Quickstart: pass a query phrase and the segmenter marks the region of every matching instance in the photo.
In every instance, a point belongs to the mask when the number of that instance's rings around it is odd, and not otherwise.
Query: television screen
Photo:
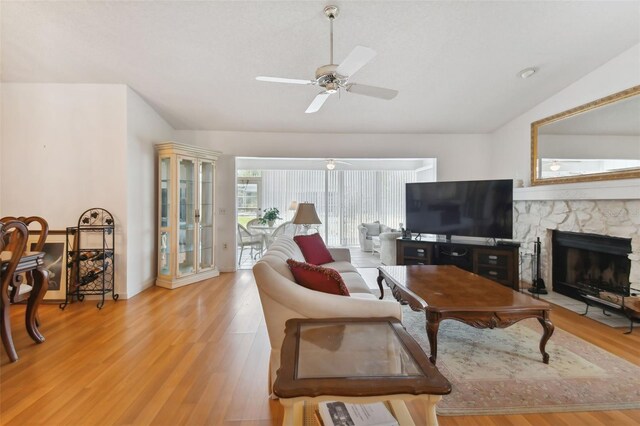
[[[513,180],[484,180],[477,181],[406,183],[406,226],[411,232],[429,234],[511,239],[512,233]]]

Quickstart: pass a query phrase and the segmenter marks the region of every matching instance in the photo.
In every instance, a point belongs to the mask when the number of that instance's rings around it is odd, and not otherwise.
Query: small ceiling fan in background
[[[335,169],[337,164],[344,164],[350,166],[354,164],[348,162],[334,159],[327,159],[326,162],[326,168],[329,170],[333,170]]]
[[[325,89],[314,98],[305,113],[314,113],[320,109],[329,96],[343,89],[347,92],[388,100],[393,99],[399,92],[395,90],[360,84],[350,83],[349,79],[375,56],[376,52],[370,48],[362,46],[356,46],[353,50],[341,64],[337,65],[333,63],[333,21],[338,15],[338,6],[325,6],[324,12],[330,22],[330,63],[317,68],[315,75],[315,80],[294,79],[275,77],[257,76],[256,80],[269,82],[306,85],[316,85]]]

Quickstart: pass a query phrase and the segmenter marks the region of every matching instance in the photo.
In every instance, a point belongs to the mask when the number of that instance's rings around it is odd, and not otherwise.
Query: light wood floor
[[[106,424],[133,425],[155,424],[162,425],[274,425],[282,423],[282,411],[278,403],[267,398],[267,372],[269,345],[257,291],[250,271],[243,271],[173,291],[153,287],[129,301],[108,302],[100,312],[93,301],[72,304],[63,312],[55,305],[42,306],[40,312],[45,343],[36,346],[27,336],[23,324],[24,306],[11,306],[14,339],[20,359],[11,364],[3,351],[0,369],[0,425],[45,424],[83,425]],[[640,410],[507,416],[439,417],[440,425],[627,425],[640,423]],[[551,316],[556,325],[630,361],[640,365],[640,328],[630,336],[558,307]]]

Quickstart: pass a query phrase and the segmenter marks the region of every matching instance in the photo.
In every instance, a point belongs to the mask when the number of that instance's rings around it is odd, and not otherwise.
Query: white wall
[[[237,132],[191,131],[175,131],[175,137],[177,141],[217,150],[224,154],[218,162],[217,173],[218,184],[216,185],[217,225],[216,262],[221,271],[235,271],[235,242],[236,236],[235,201],[235,156],[260,157],[331,158],[437,158],[438,180],[482,179],[491,173],[488,167],[489,159],[488,135],[430,135],[408,134],[317,134]],[[227,249],[222,248],[227,243]]]
[[[0,193],[0,216],[38,215],[47,219],[51,230],[63,230],[67,227],[76,225],[80,214],[88,208],[101,207],[113,213],[116,223],[116,290],[122,298],[131,297],[149,285],[155,276],[155,166],[153,142],[172,139],[174,130],[134,92],[122,85],[66,84],[26,84],[4,83],[2,94],[2,132],[0,168],[0,180],[2,187]]]
[[[0,215],[25,216],[35,215],[44,217],[48,222],[51,230],[63,230],[67,227],[76,225],[79,217],[85,210],[94,207],[104,207],[113,214],[117,226],[116,239],[115,278],[117,291],[125,294],[127,285],[126,266],[127,253],[125,239],[127,226],[126,185],[126,87],[122,85],[68,84],[26,84],[4,83],[2,97],[2,161],[0,171],[2,186]]]
[[[156,263],[156,230],[157,222],[156,205],[157,201],[156,165],[154,143],[173,139],[173,128],[134,91],[127,87],[127,210],[128,226],[126,238],[127,244],[127,296],[131,297],[153,284],[157,274]]]
[[[524,180],[526,186],[530,184],[530,152],[531,148],[530,123],[640,84],[640,43],[598,68],[550,98],[496,130],[491,136],[491,172],[493,178],[511,178]],[[543,67],[540,72],[545,72]]]

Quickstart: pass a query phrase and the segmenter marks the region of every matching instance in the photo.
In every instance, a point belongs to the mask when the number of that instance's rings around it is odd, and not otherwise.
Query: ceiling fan
[[[326,162],[326,168],[329,170],[333,170],[336,168],[337,164],[344,164],[349,166],[353,165],[352,163],[344,161],[333,159],[327,159]]]
[[[362,46],[356,46],[343,62],[338,65],[333,63],[333,21],[338,15],[338,6],[325,6],[324,12],[330,22],[330,63],[317,68],[315,75],[315,80],[309,80],[259,76],[255,78],[260,81],[306,85],[316,85],[326,89],[317,95],[304,113],[314,113],[320,109],[329,96],[343,89],[351,93],[389,100],[393,99],[398,93],[396,90],[352,83],[348,81],[355,73],[372,59],[377,54],[373,49]]]

